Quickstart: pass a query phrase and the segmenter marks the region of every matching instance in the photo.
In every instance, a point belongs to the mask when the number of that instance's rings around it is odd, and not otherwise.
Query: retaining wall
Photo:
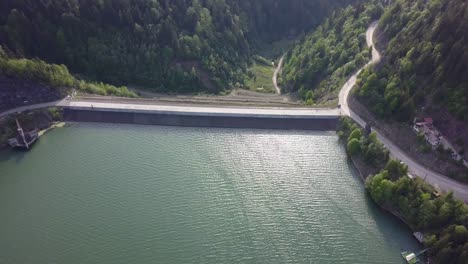
[[[259,116],[227,116],[205,115],[183,113],[179,114],[173,113],[149,113],[96,110],[87,110],[64,108],[64,121],[85,122],[118,123],[132,124],[155,125],[193,127],[241,128],[265,129],[300,130],[312,130],[323,131],[336,130],[339,118],[338,116],[283,117],[281,116],[276,117],[268,116],[263,117]]]

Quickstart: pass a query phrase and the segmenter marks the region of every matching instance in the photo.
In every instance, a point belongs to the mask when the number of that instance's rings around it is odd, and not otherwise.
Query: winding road
[[[19,107],[9,110],[2,112],[0,112],[0,118],[2,118],[11,114],[24,112],[25,111],[29,111],[37,109],[52,107],[57,106],[62,106],[66,105],[66,99],[61,99],[63,100],[59,100],[51,102],[42,103],[31,105],[30,105]]]
[[[367,126],[365,121],[364,121],[356,114],[349,108],[348,101],[349,95],[352,89],[355,85],[357,80],[358,75],[367,67],[380,61],[381,56],[377,49],[374,47],[373,38],[374,33],[378,25],[378,21],[374,21],[369,27],[366,33],[366,37],[367,45],[372,48],[372,56],[371,61],[362,68],[352,75],[344,85],[341,90],[339,94],[339,103],[341,107],[342,114],[350,117],[363,127]]]
[[[125,103],[127,104],[94,102],[75,100],[70,101],[64,100],[21,107],[0,113],[0,118],[13,113],[54,106],[73,107],[86,107],[93,108],[93,105],[105,108],[124,109],[164,111],[188,111],[207,112],[215,114],[219,112],[233,114],[256,114],[277,115],[297,115],[338,116],[341,110],[341,115],[345,115],[350,117],[363,127],[367,124],[361,117],[351,110],[348,104],[348,100],[351,90],[355,86],[358,76],[362,70],[371,65],[380,61],[381,57],[380,53],[375,49],[373,39],[374,33],[378,25],[377,21],[371,24],[366,33],[367,39],[367,45],[372,48],[372,58],[370,62],[354,74],[350,78],[344,85],[339,94],[339,99],[340,109],[304,109],[270,108],[270,110],[260,110],[256,108],[235,107],[231,108],[188,106],[184,107],[172,106],[164,106],[152,104],[143,104]],[[421,165],[415,161],[397,146],[377,130],[373,129],[376,133],[379,139],[388,149],[393,158],[398,159],[408,165],[410,173],[418,176],[422,178],[427,182],[437,187],[446,192],[450,191],[454,191],[454,196],[468,203],[468,185],[456,181],[448,177],[435,172]],[[277,84],[277,76],[280,71],[283,63],[284,57],[282,57],[274,74],[273,82],[278,93],[282,93]]]
[[[283,55],[280,59],[276,68],[274,72],[272,80],[277,94],[281,94],[281,89],[278,85],[278,81],[277,80],[278,76],[280,73],[281,72],[284,61],[285,55]]]
[[[448,177],[435,172],[421,165],[410,157],[395,144],[376,129],[371,129],[376,133],[378,138],[387,148],[389,150],[392,157],[401,161],[408,165],[410,173],[424,179],[428,183],[446,192],[453,191],[454,196],[468,203],[468,185],[456,181]],[[344,85],[339,94],[339,102],[341,106],[342,114],[350,117],[363,127],[366,127],[366,123],[363,119],[350,109],[348,102],[349,95],[352,89],[355,85],[358,77],[362,70],[371,65],[380,61],[381,57],[379,51],[375,48],[373,40],[374,33],[378,25],[378,21],[376,21],[371,24],[366,33],[367,45],[372,48],[372,58],[370,62],[354,74],[350,78]]]

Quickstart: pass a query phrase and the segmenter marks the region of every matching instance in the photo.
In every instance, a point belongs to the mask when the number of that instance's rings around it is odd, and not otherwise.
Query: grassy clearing
[[[249,74],[249,78],[246,79],[246,85],[248,89],[254,91],[258,92],[273,93],[275,92],[275,88],[274,88],[272,79],[274,72],[275,68],[273,66],[269,66],[258,63],[254,63],[252,67],[248,70],[252,74]]]

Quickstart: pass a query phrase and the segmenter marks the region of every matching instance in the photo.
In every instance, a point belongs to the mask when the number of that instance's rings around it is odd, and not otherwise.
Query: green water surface
[[[30,152],[1,151],[0,159],[0,263],[110,263],[314,263],[318,264],[341,263],[371,264],[382,263],[402,263],[400,250],[417,250],[418,246],[408,229],[392,217],[378,209],[367,197],[362,183],[347,159],[335,133],[288,131],[205,129],[126,125],[90,124],[83,123],[53,130],[42,137]]]

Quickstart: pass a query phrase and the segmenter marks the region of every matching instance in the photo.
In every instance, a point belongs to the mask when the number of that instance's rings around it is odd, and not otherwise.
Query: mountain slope
[[[302,98],[309,104],[315,103],[326,104],[336,102],[339,88],[343,85],[345,79],[368,61],[370,57],[370,51],[367,47],[365,32],[370,23],[379,17],[382,11],[382,6],[376,1],[370,1],[365,4],[358,4],[336,12],[303,41],[287,54],[282,79],[283,86],[290,91],[298,91]]]
[[[115,83],[134,83],[151,86],[164,91],[170,87],[177,87],[178,91],[201,90],[201,84],[196,77],[198,70],[195,63],[189,63],[195,59],[203,57],[203,64],[214,76],[214,81],[240,78],[232,71],[233,67],[246,67],[241,64],[248,56],[248,44],[243,35],[246,26],[237,18],[230,14],[229,6],[218,1],[210,1],[211,5],[203,5],[198,1],[135,1],[117,0],[113,1],[61,0],[44,1],[3,1],[0,8],[3,27],[1,38],[8,48],[21,55],[28,57],[38,57],[51,62],[65,64],[73,71],[93,79]],[[224,45],[219,39],[227,39],[231,45]]]
[[[125,87],[117,87],[102,83],[95,83],[79,80],[72,75],[64,65],[49,64],[40,60],[32,60],[21,58],[16,58],[8,56],[0,45],[0,112],[21,106],[53,101],[60,99],[71,93],[71,90],[74,89],[88,93],[104,95],[112,95],[124,97],[136,97],[136,94],[130,91]]]
[[[310,30],[317,23],[333,8],[354,0],[310,1],[298,0],[291,4],[289,0],[236,1],[232,0],[141,0],[137,1],[117,0],[47,0],[43,1],[27,0],[9,0],[0,2],[0,43],[17,55],[28,57],[36,57],[54,63],[67,65],[71,71],[91,79],[120,85],[134,84],[151,88],[158,91],[175,92],[193,92],[205,90],[216,92],[243,83],[252,52],[252,47],[265,40],[272,41],[284,36],[283,30],[294,25],[296,31]]]
[[[362,73],[357,97],[374,113],[381,118],[390,118],[400,120],[409,120],[421,111],[422,106],[427,111],[439,109],[448,109],[456,118],[468,121],[468,49],[468,4],[463,0],[442,1],[438,0],[424,1],[400,1],[395,2],[385,13],[380,22],[379,28],[382,34],[380,45],[386,47],[384,53],[384,60],[380,68],[371,69]]]

